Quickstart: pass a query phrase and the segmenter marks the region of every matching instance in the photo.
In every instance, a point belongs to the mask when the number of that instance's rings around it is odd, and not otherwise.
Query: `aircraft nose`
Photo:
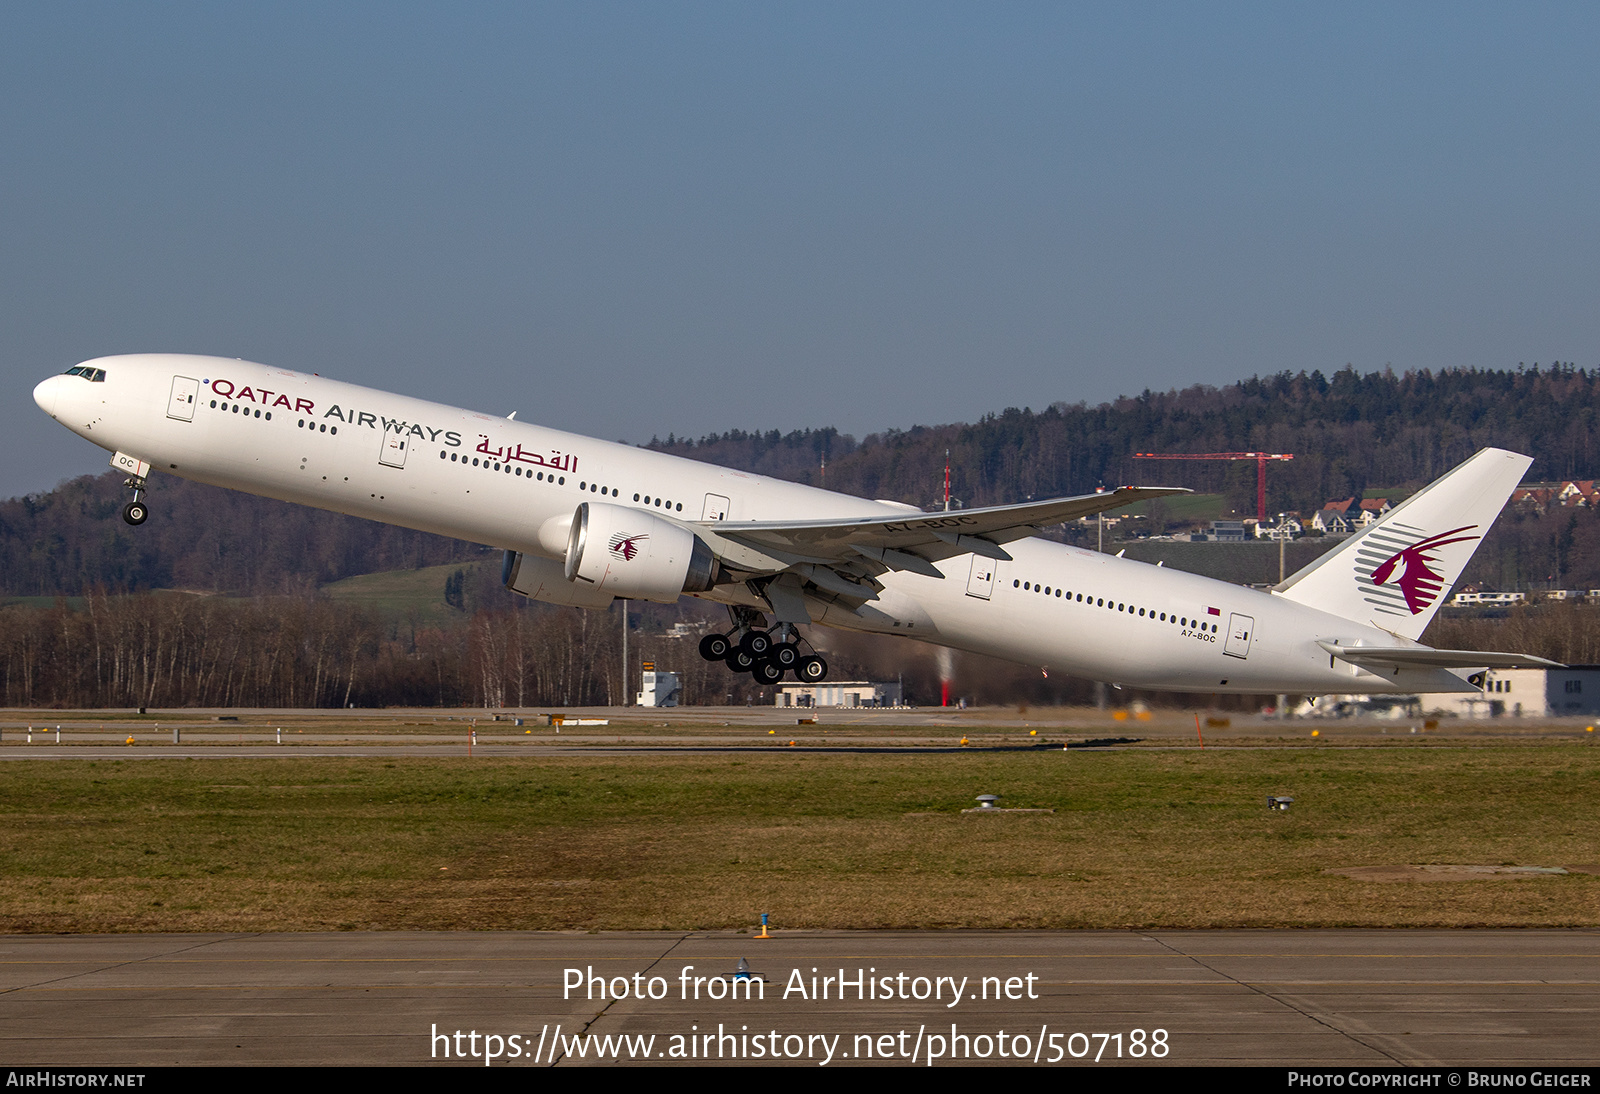
[[[56,414],[56,406],[60,390],[61,375],[53,375],[40,382],[35,388],[33,393],[36,403],[48,414],[54,418]]]

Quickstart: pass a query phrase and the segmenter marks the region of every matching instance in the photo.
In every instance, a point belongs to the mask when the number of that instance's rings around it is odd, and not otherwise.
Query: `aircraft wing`
[[[1013,505],[951,511],[803,521],[697,522],[692,525],[728,563],[740,568],[776,570],[803,564],[828,566],[865,560],[883,569],[906,570],[942,577],[930,563],[960,554],[977,554],[1003,561],[1011,558],[999,544],[1033,535],[1040,528],[1157,497],[1190,493],[1187,489],[1162,487],[1121,487],[1113,491]],[[717,540],[746,550],[720,550]],[[766,566],[754,565],[757,555],[772,560]]]
[[[1365,668],[1379,667],[1428,668],[1561,668],[1559,663],[1529,655],[1458,650],[1444,650],[1425,647],[1395,647],[1347,646],[1331,641],[1318,641],[1319,645],[1331,655]]]

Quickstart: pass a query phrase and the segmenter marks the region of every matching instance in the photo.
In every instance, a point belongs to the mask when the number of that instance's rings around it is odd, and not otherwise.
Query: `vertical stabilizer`
[[[1487,531],[1533,461],[1530,457],[1501,449],[1484,449],[1391,511],[1386,517],[1278,585],[1274,591],[1293,601],[1416,640],[1430,622],[1446,594],[1457,581]]]

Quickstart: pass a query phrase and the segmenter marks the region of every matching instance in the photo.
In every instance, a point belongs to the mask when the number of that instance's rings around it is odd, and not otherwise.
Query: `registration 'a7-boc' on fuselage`
[[[154,471],[505,549],[507,581],[515,591],[551,602],[599,609],[618,596],[671,602],[686,593],[731,605],[734,628],[807,623],[909,637],[1097,680],[1144,688],[1214,692],[1401,692],[1476,691],[1466,677],[1485,666],[1544,663],[1511,655],[1432,650],[1417,640],[1531,461],[1516,453],[1487,448],[1274,590],[1262,591],[1047,541],[1038,529],[1172,490],[1146,488],[985,509],[929,513],[891,502],[876,502],[283,369],[224,358],[154,354],[100,358],[38,384],[37,403],[66,427],[109,451],[137,488]]]

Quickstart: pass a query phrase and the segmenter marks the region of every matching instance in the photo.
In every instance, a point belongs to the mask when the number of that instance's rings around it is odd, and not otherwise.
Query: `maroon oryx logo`
[[[1479,536],[1456,536],[1461,532],[1477,526],[1464,526],[1426,538],[1395,553],[1372,571],[1372,580],[1377,585],[1386,584],[1399,566],[1401,571],[1396,581],[1412,614],[1418,614],[1430,606],[1437,599],[1445,580],[1430,567],[1438,561],[1430,552],[1448,544],[1479,539]]]
[[[619,533],[609,539],[609,547],[613,555],[624,561],[631,561],[638,552],[640,542],[650,537],[645,534],[627,535]]]

